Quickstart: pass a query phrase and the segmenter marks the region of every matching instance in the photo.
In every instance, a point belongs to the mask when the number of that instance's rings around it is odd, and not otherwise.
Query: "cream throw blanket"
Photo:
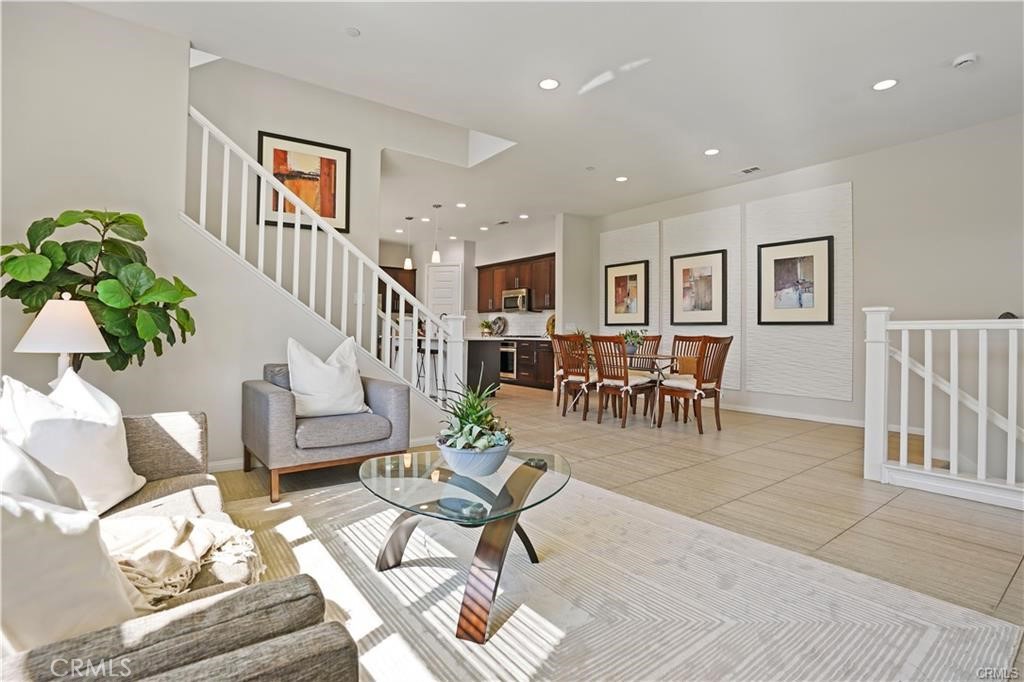
[[[142,593],[149,605],[155,607],[163,600],[186,592],[203,565],[214,563],[232,564],[249,563],[251,583],[257,582],[265,568],[252,537],[252,532],[227,523],[198,517],[183,517],[133,516],[101,520],[101,534],[110,554],[130,582]]]

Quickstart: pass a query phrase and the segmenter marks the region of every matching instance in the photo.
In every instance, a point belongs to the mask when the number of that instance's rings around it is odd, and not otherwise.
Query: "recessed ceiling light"
[[[482,231],[488,231],[490,227],[486,226],[481,226],[479,229]]]
[[[423,217],[419,220],[421,220],[421,222],[430,222],[430,218],[428,217]]]
[[[619,176],[615,178],[616,183],[617,182],[625,182],[628,180],[628,176]]]
[[[458,208],[466,208],[467,206],[467,204],[463,202],[459,202],[454,205]]]
[[[589,166],[585,167],[585,169],[586,171],[591,172],[595,170],[596,170],[596,166]]]
[[[553,90],[557,88],[560,84],[558,80],[551,78],[546,78],[541,80],[538,84],[539,87],[544,90]]]
[[[894,79],[886,79],[876,83],[872,86],[874,91],[884,91],[890,89],[898,84],[898,81]]]
[[[395,228],[395,232],[400,234],[404,232],[404,230],[400,228],[396,229]]]
[[[450,235],[449,238],[451,240],[457,240],[457,236],[453,235]]]
[[[346,27],[345,32],[349,37],[356,38],[361,35],[361,31],[356,27]]]
[[[718,155],[720,152],[720,150],[715,148],[710,148],[703,151],[704,155],[709,157]]]
[[[520,213],[519,218],[525,220],[529,218],[529,215],[527,214],[521,214]]]

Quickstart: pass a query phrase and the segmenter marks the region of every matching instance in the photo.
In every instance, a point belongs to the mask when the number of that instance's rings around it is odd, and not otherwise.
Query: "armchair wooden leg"
[[[635,408],[635,400],[633,396],[624,393],[620,394],[621,410],[620,408],[621,416],[621,423],[620,428],[625,428],[627,417],[629,413],[629,405],[632,400],[634,403],[634,410]]]
[[[630,404],[632,412],[635,416],[637,405],[637,396],[634,392],[634,394],[630,394],[629,399]]]
[[[658,416],[657,423],[658,429],[662,427],[665,409],[665,398],[663,395],[658,401],[657,409],[658,411]]]
[[[693,409],[695,418],[698,426],[698,430],[699,434],[703,434],[702,418],[701,411],[701,398],[694,398],[693,403]]]
[[[608,397],[600,391],[597,396],[598,400],[598,408],[597,423],[601,425],[603,416],[605,409],[605,403]]]
[[[561,412],[563,417],[567,416],[566,415],[568,406],[570,402],[568,393],[570,389],[568,385],[563,385],[559,391],[559,397],[563,391],[566,393],[565,400],[562,404],[562,408]],[[558,404],[556,401],[556,406]]]
[[[673,398],[672,401],[673,402],[672,407],[673,417],[674,421],[679,422],[679,416],[680,402],[684,399],[677,398]]]
[[[585,389],[583,397],[583,408],[582,421],[586,421],[589,408],[589,391]]]
[[[561,399],[562,395],[562,388],[558,388],[560,389],[555,392],[556,398],[556,406],[557,408],[560,404]],[[564,410],[563,412],[563,416],[565,416]],[[556,377],[556,382],[557,380],[557,375]]]
[[[687,399],[683,399],[683,422],[688,423],[690,402],[689,398],[685,398]]]
[[[270,500],[273,504],[280,500],[280,473],[276,470],[272,469],[270,472]]]
[[[250,472],[252,469],[252,455],[249,449],[243,446],[243,472]]]
[[[717,430],[721,432],[720,411],[720,397],[718,392],[716,391],[714,398],[714,410]]]

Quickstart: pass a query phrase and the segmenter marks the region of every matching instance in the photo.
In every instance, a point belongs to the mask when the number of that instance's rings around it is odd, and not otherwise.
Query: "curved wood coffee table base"
[[[484,524],[468,576],[456,631],[457,638],[482,644],[486,642],[490,611],[494,602],[503,567],[513,534],[518,535],[523,544],[532,563],[539,563],[536,552],[524,529],[518,523],[519,514],[514,514]],[[400,565],[405,548],[413,532],[423,516],[405,510],[392,523],[377,558],[376,567],[378,571],[385,571]],[[524,465],[516,470],[506,483],[500,495],[507,495],[514,504],[521,504],[544,471]]]

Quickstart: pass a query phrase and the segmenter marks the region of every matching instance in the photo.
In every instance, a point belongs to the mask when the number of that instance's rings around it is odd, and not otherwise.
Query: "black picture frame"
[[[349,234],[351,226],[350,220],[351,174],[351,149],[344,147],[286,135],[259,130],[257,142],[257,162],[263,167],[263,152],[264,142],[266,138],[278,139],[283,141],[309,145],[338,152],[343,152],[345,156],[345,166],[344,227],[333,226],[336,231]],[[262,183],[256,182],[256,221],[259,225],[259,208],[262,200],[261,191]],[[294,222],[280,221],[280,226],[288,228],[295,228]],[[277,226],[279,221],[267,219],[262,224],[269,226]],[[298,229],[312,229],[312,225],[300,225]]]
[[[638,326],[645,327],[649,325],[650,285],[649,260],[638,260],[611,264],[607,264],[604,269],[604,312],[605,326],[614,326],[627,327]],[[609,318],[609,296],[615,295],[610,290],[608,284],[608,278],[610,269],[634,265],[642,266],[644,286],[643,315],[643,320],[639,322],[611,322]]]
[[[720,249],[679,255],[670,257],[669,277],[670,281],[670,326],[711,326],[728,324],[728,253],[727,249]],[[678,259],[699,257],[712,255],[721,255],[721,317],[719,321],[707,322],[687,322],[677,321],[675,311],[676,286],[675,269],[675,263]]]
[[[762,244],[758,244],[757,275],[757,313],[758,325],[834,325],[834,235],[815,237]],[[763,253],[765,249],[783,246],[789,246],[797,244],[813,243],[816,242],[827,242],[827,278],[828,286],[827,309],[827,319],[810,321],[791,321],[763,320],[763,290],[762,271],[764,264]]]

